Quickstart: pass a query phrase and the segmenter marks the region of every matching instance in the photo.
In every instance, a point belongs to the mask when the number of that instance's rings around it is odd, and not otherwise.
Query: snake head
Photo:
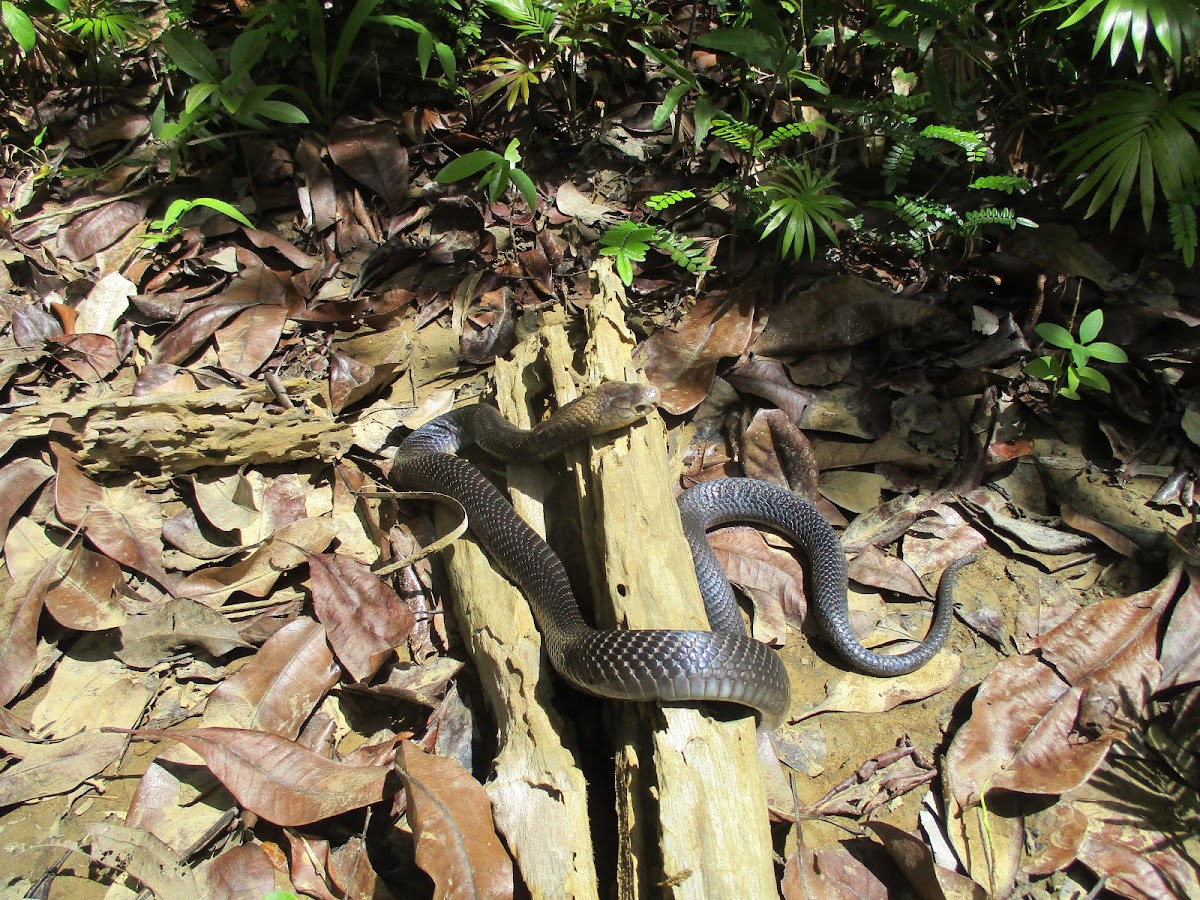
[[[588,406],[593,423],[591,433],[598,434],[623,428],[647,417],[657,406],[660,400],[660,391],[649,385],[624,382],[610,382],[599,386],[582,397],[577,403]]]

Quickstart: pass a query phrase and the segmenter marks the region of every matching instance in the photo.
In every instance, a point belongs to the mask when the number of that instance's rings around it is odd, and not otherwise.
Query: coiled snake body
[[[570,444],[641,420],[657,405],[657,391],[642,385],[609,383],[574,401],[528,432],[514,427],[491,406],[475,405],[450,412],[417,429],[399,445],[389,479],[397,488],[445,493],[462,503],[471,529],[495,563],[527,595],[555,670],[576,688],[607,698],[670,701],[730,701],[761,711],[764,725],[773,728],[787,715],[790,682],[775,652],[746,634],[732,591],[705,537],[706,529],[734,520],[760,523],[798,542],[812,565],[813,605],[823,635],[852,667],[867,674],[894,675],[910,672],[927,662],[944,645],[952,620],[951,590],[957,570],[970,560],[955,562],[942,578],[930,633],[916,649],[898,656],[881,655],[862,647],[848,620],[846,559],[835,534],[815,507],[790,492],[765,482],[737,478],[699,484],[680,497],[680,510],[713,631],[657,630],[597,630],[584,621],[562,562],[541,537],[520,518],[498,490],[474,466],[453,454],[472,443],[503,459],[543,459],[559,453]]]

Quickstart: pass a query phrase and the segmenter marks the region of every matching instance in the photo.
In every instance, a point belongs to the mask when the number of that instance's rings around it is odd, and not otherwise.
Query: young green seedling
[[[1123,363],[1129,361],[1125,351],[1113,343],[1096,340],[1103,325],[1103,311],[1098,309],[1088,314],[1079,324],[1077,340],[1067,329],[1052,323],[1041,323],[1033,329],[1046,343],[1067,351],[1066,355],[1058,354],[1039,357],[1026,364],[1025,371],[1028,375],[1056,383],[1056,395],[1079,400],[1078,388],[1083,384],[1105,392],[1111,392],[1110,382],[1101,372],[1089,365],[1092,359],[1113,363]]]

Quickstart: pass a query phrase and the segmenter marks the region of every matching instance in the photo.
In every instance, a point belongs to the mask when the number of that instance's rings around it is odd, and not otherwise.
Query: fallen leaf
[[[987,900],[988,895],[985,889],[967,877],[935,864],[930,848],[919,838],[885,822],[868,822],[867,826],[880,840],[915,890],[917,895],[923,898],[946,898],[950,900]]]
[[[0,544],[3,543],[13,517],[30,496],[53,475],[53,469],[38,459],[30,456],[8,461],[0,470]]]
[[[214,331],[218,359],[223,367],[248,378],[265,364],[275,351],[288,318],[288,312],[285,307],[271,304],[259,304],[239,312],[226,324]]]
[[[120,599],[125,583],[124,575],[115,561],[88,549],[81,544],[75,544],[57,563],[57,579],[48,589],[45,598],[45,608],[63,626],[79,631],[98,631],[121,626],[127,619],[125,608]]]
[[[427,754],[410,741],[400,744],[397,766],[405,785],[409,823],[416,841],[416,863],[434,880],[434,900],[456,900],[460,898],[512,898],[514,889],[514,875],[512,862],[496,834],[490,800],[483,788],[465,769],[452,760]]]
[[[55,496],[56,510],[64,523],[81,527],[90,541],[105,555],[151,578],[169,592],[174,581],[163,568],[161,539],[162,517],[160,506],[132,483],[116,487],[102,487],[84,476],[78,467],[76,458],[58,444],[51,446],[58,466]]]
[[[711,292],[694,306],[677,325],[654,335],[642,343],[637,350],[637,358],[644,366],[647,379],[661,392],[661,408],[672,414],[682,414],[696,407],[708,393],[719,361],[727,357],[738,357],[746,350],[753,329],[754,295],[749,286],[735,293]]]
[[[313,590],[313,605],[317,617],[324,626],[337,657],[356,681],[365,681],[377,671],[384,660],[410,633],[415,623],[413,614],[394,591],[363,564],[346,556],[308,554]]]
[[[149,669],[184,647],[200,647],[214,657],[220,657],[239,647],[249,647],[240,637],[235,627],[220,613],[196,601],[181,596],[148,613],[130,617],[121,628],[121,648],[115,653],[126,665],[139,669]]]
[[[1090,735],[1080,721],[1087,698],[1111,698],[1126,715],[1139,716],[1143,704],[1157,685],[1161,671],[1156,657],[1158,621],[1179,584],[1181,570],[1177,567],[1155,588],[1127,597],[1106,599],[1081,610],[1042,638],[1039,653],[1002,660],[983,682],[974,701],[970,718],[955,737],[947,755],[947,779],[956,800],[964,809],[978,804],[986,791],[998,789],[1040,794],[1060,794],[1083,783],[1100,765],[1118,733],[1112,728]]]
[[[197,895],[209,900],[240,900],[244,898],[265,898],[276,890],[276,871],[269,857],[260,844],[243,844],[226,850],[196,869],[200,890]]]
[[[326,640],[325,631],[320,624],[310,618],[299,618],[287,624],[268,639],[249,661],[233,675],[225,679],[210,695],[205,710],[205,726],[236,727],[269,732],[288,739],[295,739],[304,723],[336,682],[340,674]]]
[[[200,728],[196,729],[139,729],[129,732],[138,736],[178,741],[198,754],[208,768],[244,808],[277,825],[296,826],[309,824],[378,802],[388,796],[387,779],[388,769],[382,766],[349,766],[329,760],[293,742],[267,732],[227,728]]]
[[[794,723],[821,713],[834,711],[868,713],[885,712],[904,703],[920,700],[938,693],[955,682],[962,668],[961,657],[948,651],[942,651],[921,668],[913,672],[892,678],[879,678],[852,672],[844,674],[827,692],[826,698],[814,707],[788,720]]]

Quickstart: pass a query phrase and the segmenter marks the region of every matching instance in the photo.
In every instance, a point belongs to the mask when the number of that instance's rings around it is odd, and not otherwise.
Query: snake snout
[[[620,429],[646,418],[657,406],[660,399],[659,391],[652,386],[625,382],[611,382],[600,386],[589,397],[594,398],[597,404],[593,412],[596,433]]]

